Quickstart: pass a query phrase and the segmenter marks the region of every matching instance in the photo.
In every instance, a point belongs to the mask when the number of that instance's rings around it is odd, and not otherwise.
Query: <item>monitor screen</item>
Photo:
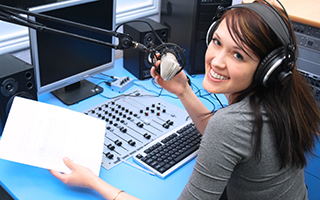
[[[0,0],[0,3],[4,5],[20,8],[25,9],[32,7],[33,7],[46,4],[49,3],[53,3],[58,1],[60,0]]]
[[[36,81],[39,95],[49,92],[51,92],[67,105],[71,105],[98,93],[102,92],[102,88],[86,80],[88,77],[114,67],[114,49],[108,47],[63,35],[42,31],[36,31],[30,28],[30,45],[32,60],[35,69]],[[28,9],[32,12],[51,16],[108,30],[114,30],[115,24],[115,5],[114,0],[68,0]],[[36,18],[36,21],[48,27],[103,41],[110,43],[114,43],[114,37],[93,31],[90,31],[76,27],[44,19]]]

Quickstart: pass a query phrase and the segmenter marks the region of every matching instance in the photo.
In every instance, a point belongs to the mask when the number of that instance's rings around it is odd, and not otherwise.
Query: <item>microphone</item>
[[[182,70],[185,64],[185,57],[184,50],[181,49],[178,45],[171,43],[164,43],[156,47],[153,46],[155,45],[151,45],[151,47],[147,47],[142,44],[137,42],[133,42],[133,48],[142,51],[147,52],[149,53],[147,61],[151,66],[155,66],[155,57],[156,53],[160,53],[159,57],[161,62],[159,67],[155,69],[165,81],[169,81]]]
[[[161,63],[160,74],[162,78],[166,81],[170,81],[177,73],[179,69],[179,65],[180,66],[177,60],[175,55],[173,53],[169,52],[168,52],[161,56]]]

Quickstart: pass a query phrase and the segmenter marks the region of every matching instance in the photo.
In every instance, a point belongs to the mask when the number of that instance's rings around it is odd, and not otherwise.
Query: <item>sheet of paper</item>
[[[71,171],[63,162],[63,157],[67,156],[76,163],[88,167],[94,174],[99,175],[101,164],[104,141],[105,128],[106,124],[104,121],[84,114],[60,107],[19,97],[15,97],[0,141],[0,158],[16,162],[43,168],[56,170],[61,172],[70,173]]]

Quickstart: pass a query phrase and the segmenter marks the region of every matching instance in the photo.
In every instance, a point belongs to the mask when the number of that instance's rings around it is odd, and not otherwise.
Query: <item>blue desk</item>
[[[51,175],[48,170],[12,162],[0,159],[0,184],[9,191],[14,198],[22,200],[28,200],[73,199],[77,200],[86,199],[103,199],[100,195],[93,191],[88,189],[69,187],[62,183]],[[177,199],[188,180],[192,172],[195,161],[194,159],[188,163],[164,180],[154,176],[150,175],[127,164],[122,163],[111,169],[107,170],[101,167],[100,174],[101,178],[114,186],[142,199],[147,200],[164,200]],[[39,101],[48,103],[81,112],[108,100],[102,96],[98,95],[71,106],[66,106],[51,94],[51,93],[39,96]],[[315,198],[320,187],[320,162],[312,160],[315,164],[309,167],[306,176],[306,181],[310,189],[309,191],[310,195],[315,194]],[[115,64],[115,68],[105,72],[110,75],[114,75],[119,77],[124,76],[134,77],[123,68],[123,59],[118,59]],[[215,104],[216,108],[220,108],[219,103],[210,96],[206,96],[207,100],[201,98],[202,102],[211,110],[215,108],[211,102]],[[158,92],[161,90],[154,86],[151,80],[141,81],[138,80],[134,83],[142,85],[148,89]],[[203,75],[199,75],[191,78],[192,83],[201,89],[202,83]],[[104,89],[103,95],[112,97],[120,94],[111,91],[105,84],[100,84]],[[183,107],[180,101],[167,96],[162,96],[163,99],[182,108]],[[219,99],[225,104],[227,99],[222,95],[218,95]],[[90,78],[90,81],[98,84],[101,80]],[[130,90],[139,87],[134,85]],[[100,74],[95,77],[104,78]],[[319,150],[316,155],[320,156]],[[133,162],[131,158],[127,161]],[[197,91],[196,86],[193,91]]]

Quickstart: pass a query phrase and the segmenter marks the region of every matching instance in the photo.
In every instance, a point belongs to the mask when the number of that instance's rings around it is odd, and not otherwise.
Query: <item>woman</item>
[[[192,174],[179,199],[219,199],[224,191],[229,199],[308,199],[304,178],[303,168],[306,164],[306,154],[312,153],[316,140],[320,115],[317,102],[304,79],[294,66],[290,69],[292,77],[282,84],[276,81],[266,87],[254,78],[259,64],[268,53],[282,46],[282,43],[268,26],[264,20],[251,10],[246,8],[234,8],[225,12],[208,45],[205,58],[205,77],[203,81],[204,88],[211,93],[223,93],[227,98],[229,105],[213,114],[202,104],[188,84],[185,74],[181,72],[170,81],[165,81],[156,73],[155,68],[151,68],[151,74],[159,85],[170,92],[178,96],[198,129],[203,135],[196,163]],[[69,160],[65,160],[66,165],[72,169],[72,174],[61,174],[52,170],[52,174],[67,184],[94,189],[107,199],[129,199],[134,197],[111,186],[91,173],[91,172]],[[286,16],[279,10],[288,23]],[[159,60],[155,66],[159,66]]]

